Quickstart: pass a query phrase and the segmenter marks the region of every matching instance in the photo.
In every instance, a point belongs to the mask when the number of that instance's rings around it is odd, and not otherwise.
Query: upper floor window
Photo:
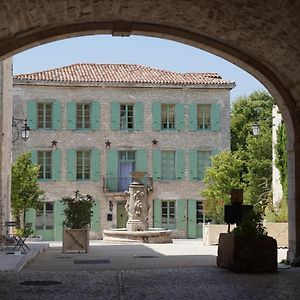
[[[76,179],[79,180],[89,180],[91,176],[91,151],[87,150],[85,151],[77,151],[76,154]]]
[[[210,130],[211,128],[211,105],[209,104],[198,104],[197,107],[197,128],[200,130]]]
[[[161,128],[164,129],[174,129],[175,127],[175,104],[162,104],[161,107]]]
[[[206,168],[211,166],[211,155],[212,155],[211,151],[197,151],[197,178],[198,180],[202,180],[204,179],[204,175]]]
[[[37,106],[37,125],[38,129],[51,129],[52,127],[52,103],[38,103]]]
[[[50,151],[37,151],[37,163],[40,167],[38,175],[38,179],[51,179],[52,177],[52,152]]]
[[[161,177],[162,179],[171,180],[176,179],[175,160],[175,151],[162,151],[161,154]]]
[[[79,129],[90,129],[91,125],[91,105],[89,104],[77,104],[76,107],[76,128]]]
[[[110,107],[111,127],[112,130],[143,130],[143,114],[144,109],[143,107],[143,103],[137,102],[129,104],[125,104],[117,102],[112,102]]]
[[[207,104],[203,104],[191,103],[187,106],[189,106],[189,131],[221,131],[221,111],[222,109],[221,104],[217,103]],[[226,128],[227,123],[223,124]]]
[[[120,129],[126,130],[135,128],[134,127],[134,108],[133,104],[121,104],[120,107]]]

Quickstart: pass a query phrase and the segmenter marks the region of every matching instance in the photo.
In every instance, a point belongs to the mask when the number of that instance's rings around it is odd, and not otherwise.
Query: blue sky
[[[67,39],[50,43],[24,51],[14,56],[14,74],[27,73],[50,69],[76,63],[112,63],[139,64],[171,71],[182,72],[218,72],[225,80],[231,80],[236,82],[236,86],[231,92],[231,100],[235,100],[239,96],[247,95],[256,90],[261,90],[265,87],[251,75],[234,65],[221,58],[209,53],[187,45],[167,40],[155,38],[134,36],[128,37],[114,37],[106,35],[93,35],[89,36]]]

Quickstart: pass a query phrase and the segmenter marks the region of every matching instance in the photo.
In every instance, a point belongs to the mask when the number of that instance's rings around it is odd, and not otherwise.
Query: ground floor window
[[[165,228],[170,229],[174,229],[176,228],[175,215],[175,201],[162,201],[162,227]]]

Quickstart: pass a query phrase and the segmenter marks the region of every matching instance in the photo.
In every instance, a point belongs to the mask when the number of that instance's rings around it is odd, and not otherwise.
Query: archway
[[[297,72],[300,63],[297,55],[299,51],[295,43],[299,25],[289,21],[297,17],[296,4],[285,7],[277,0],[271,7],[258,1],[254,4],[238,5],[230,2],[223,7],[216,1],[206,1],[187,3],[183,1],[159,3],[159,1],[137,1],[130,5],[121,1],[74,1],[71,6],[64,0],[52,5],[43,0],[38,3],[30,4],[20,1],[19,5],[3,4],[3,12],[8,18],[4,17],[1,25],[3,29],[0,35],[0,58],[8,57],[13,54],[36,45],[63,38],[94,33],[110,33],[117,36],[142,35],[170,39],[197,47],[218,55],[239,66],[254,76],[263,83],[274,97],[282,113],[288,129],[289,175],[289,203],[290,259],[300,255],[300,241],[298,232],[300,228],[300,206],[296,200],[300,192],[300,186],[297,181],[300,161],[299,127],[297,102],[299,98],[300,90]],[[279,27],[273,26],[275,18],[284,30],[279,32]],[[261,16],[261,11],[266,11],[265,15]],[[265,25],[269,30],[264,30]],[[286,43],[282,43],[283,37]]]

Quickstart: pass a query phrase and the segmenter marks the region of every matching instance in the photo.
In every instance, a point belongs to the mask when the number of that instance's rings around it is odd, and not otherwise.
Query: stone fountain
[[[171,234],[171,230],[160,228],[149,228],[148,216],[149,214],[149,208],[146,186],[139,180],[146,174],[143,172],[133,172],[130,174],[134,181],[129,186],[129,190],[124,193],[126,197],[126,203],[125,208],[128,215],[128,220],[125,228],[104,230],[103,233],[103,240],[113,242],[128,242],[151,243],[172,243]]]

